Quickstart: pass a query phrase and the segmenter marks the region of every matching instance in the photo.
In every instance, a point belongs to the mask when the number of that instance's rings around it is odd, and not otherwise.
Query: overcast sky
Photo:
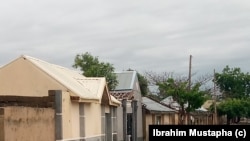
[[[221,72],[223,68],[227,65],[231,67],[240,67],[243,71],[250,72],[250,0],[138,0],[128,0],[124,1],[118,0],[42,0],[38,1],[30,0],[8,0],[0,2],[0,66],[3,66],[23,54],[44,60],[48,62],[71,68],[74,62],[74,57],[78,54],[89,52],[94,56],[98,56],[100,61],[112,63],[118,72],[129,68],[134,69],[142,73],[146,71],[163,72],[171,72],[188,75],[189,59],[189,55],[193,55],[192,62],[192,71],[201,74],[213,73],[214,69]]]

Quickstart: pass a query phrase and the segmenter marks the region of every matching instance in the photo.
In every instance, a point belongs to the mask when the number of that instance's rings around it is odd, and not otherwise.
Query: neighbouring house
[[[214,111],[213,116],[213,124],[225,124],[226,122],[226,117],[224,116],[220,116],[216,113]],[[206,109],[211,109],[212,107],[216,109],[216,106],[217,105],[221,102],[217,101],[214,100],[210,99],[208,99],[210,100],[205,101],[203,105],[201,106],[204,107]],[[216,104],[215,106],[215,102]]]
[[[56,140],[65,141],[117,141],[117,108],[122,104],[110,94],[107,87],[106,80],[104,77],[85,77],[78,71],[53,64],[44,61],[30,56],[23,55],[0,68],[0,97],[7,97],[7,102],[2,101],[0,104],[0,141],[17,140],[30,141],[34,140],[39,141],[52,141]],[[44,103],[50,104],[50,101],[40,100],[45,97],[54,97],[54,102],[48,107],[44,106]],[[32,99],[42,98],[36,101],[44,102],[39,106],[36,102],[32,104],[32,100],[26,100],[34,98]],[[22,98],[27,103],[23,104]],[[11,100],[13,104],[11,105],[8,101]],[[12,124],[11,128],[7,127]],[[49,136],[46,138],[42,137],[44,136]]]
[[[149,129],[149,125],[177,125],[178,123],[178,111],[175,110],[166,106],[155,100],[149,97],[142,97],[143,111],[143,125],[144,137],[144,141],[149,141],[149,135],[148,137]]]
[[[192,116],[190,118],[191,122],[190,122],[191,124],[204,125],[209,124],[213,124],[213,119],[214,121],[213,115],[214,114],[210,112],[210,111],[206,109],[202,106],[189,114]],[[180,107],[179,103],[172,98],[172,96],[169,96],[167,97],[160,102],[162,103],[175,109],[175,110],[179,110],[180,108]],[[184,104],[185,109],[188,105],[189,104]],[[185,123],[187,124],[187,119],[185,119]]]
[[[117,72],[115,73],[117,77],[118,83],[118,84],[114,90],[110,91],[111,94],[123,104],[122,107],[118,107],[117,111],[118,129],[118,141],[123,141],[127,139],[130,139],[130,141],[142,141],[143,139],[143,133],[142,106],[142,99],[141,92],[137,75],[137,71],[123,71],[121,72]]]

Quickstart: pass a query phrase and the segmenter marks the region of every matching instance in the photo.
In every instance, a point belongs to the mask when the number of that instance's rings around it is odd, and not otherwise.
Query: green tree
[[[223,70],[222,73],[215,73],[215,81],[214,79],[215,84],[219,87],[220,91],[222,94],[224,99],[223,100],[218,106],[217,110],[220,115],[226,115],[227,117],[227,124],[233,123],[231,122],[237,123],[239,122],[241,117],[248,117],[249,115],[249,111],[248,107],[250,102],[249,103],[250,85],[250,77],[249,73],[243,73],[240,68],[231,68],[227,65]]]
[[[224,97],[229,98],[244,98],[249,97],[250,93],[250,76],[248,72],[246,73],[241,72],[241,69],[239,68],[231,68],[227,65],[223,70],[222,73],[215,73],[215,83],[219,88]]]
[[[96,57],[92,56],[89,52],[87,52],[83,54],[78,54],[75,56],[74,63],[71,67],[78,68],[82,71],[84,76],[89,77],[105,77],[106,79],[109,90],[113,90],[117,85],[118,84],[117,77],[114,73],[115,68],[114,68],[112,64],[99,61],[98,57],[94,56]]]
[[[148,82],[146,78],[147,77],[145,77],[139,73],[137,72],[138,79],[139,83],[142,96],[144,96],[148,95],[148,90],[149,92],[148,87]]]
[[[238,123],[239,122],[241,117],[249,117],[250,115],[250,111],[249,109],[250,103],[249,99],[248,99],[230,98],[228,99],[223,101],[219,104],[217,108],[219,116],[220,115],[227,115],[227,124],[236,123]]]
[[[206,97],[206,91],[201,91],[200,88],[201,84],[199,83],[197,83],[193,84],[190,88],[188,81],[178,81],[172,78],[168,78],[166,81],[162,82],[158,82],[157,85],[159,86],[159,90],[166,96],[164,97],[171,96],[172,96],[174,100],[178,102],[180,106],[179,113],[180,111],[179,118],[179,124],[184,124],[184,119],[188,118],[188,122],[190,121],[189,118],[190,112],[194,111],[195,109],[200,108],[207,98]],[[184,106],[187,104],[187,107]]]

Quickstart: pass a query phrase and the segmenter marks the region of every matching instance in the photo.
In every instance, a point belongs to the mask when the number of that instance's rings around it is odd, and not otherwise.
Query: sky
[[[168,72],[172,72],[176,74],[188,75],[190,62],[192,73],[197,73],[201,75],[211,74],[215,71],[220,73],[227,64],[231,67],[238,67],[245,72],[250,72],[250,0],[158,0],[128,0],[124,1],[112,0],[43,0],[39,1],[29,0],[9,0],[0,2],[0,67],[23,55],[27,55],[55,64],[70,68],[72,67],[76,55],[88,52],[97,57],[102,62],[110,62],[118,72],[129,69],[134,69],[141,73],[152,71],[157,73]]]

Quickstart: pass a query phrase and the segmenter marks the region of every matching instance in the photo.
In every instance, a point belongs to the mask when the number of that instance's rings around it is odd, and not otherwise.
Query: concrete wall
[[[73,140],[79,140],[83,139],[87,141],[103,140],[105,136],[102,125],[103,121],[102,117],[103,117],[102,113],[110,113],[110,106],[106,105],[106,106],[99,103],[81,103],[81,108],[79,107],[80,103],[71,101],[70,95],[75,95],[67,91],[65,87],[49,76],[30,62],[26,60],[22,58],[14,61],[10,64],[0,69],[1,73],[0,74],[0,89],[1,95],[31,96],[35,96],[39,97],[48,95],[48,90],[62,90],[62,99],[61,97],[62,105],[62,113],[56,113],[60,115],[62,120],[58,125],[62,126],[60,133],[64,139]],[[84,115],[80,115],[81,112]],[[33,116],[37,116],[35,113]]]
[[[144,136],[146,140],[147,141],[149,140],[149,133],[148,135],[149,131],[149,125],[155,124],[153,122],[153,116],[150,114],[146,114],[145,117],[145,123],[146,121],[145,125],[146,127],[144,128],[147,128],[143,131],[145,131],[144,135],[145,134]]]
[[[117,112],[116,107],[108,106],[110,105],[105,105],[98,103],[82,103],[74,102],[70,100],[70,94],[67,92],[63,92],[62,95],[62,129],[63,139],[70,141],[78,141],[82,140],[89,141],[104,141],[107,128],[111,129],[110,134],[112,138],[113,141],[117,140],[117,116],[116,118]],[[110,114],[110,121],[107,126],[106,120],[107,116],[106,118],[107,113]],[[81,104],[81,109],[80,107]]]
[[[43,72],[35,66],[31,64],[32,63],[28,61],[21,58],[21,59],[16,60],[11,64],[8,65],[3,68],[0,69],[1,73],[0,74],[0,90],[1,94],[0,95],[4,95],[31,96],[47,96],[48,94],[48,90],[58,90],[56,89],[65,90],[63,86]],[[15,89],[12,89],[14,85]]]
[[[89,104],[85,104],[85,105],[84,109],[86,113],[85,118],[85,125],[86,131],[85,133],[86,137],[89,137],[102,136],[101,129],[101,108],[100,104],[90,103]]]
[[[0,108],[0,141],[4,141],[4,109],[2,108]]]
[[[75,102],[75,103],[70,100],[70,94],[67,92],[63,92],[62,95],[62,125],[63,133],[62,131],[63,137],[63,139],[72,139],[81,137],[79,135],[79,103]]]
[[[135,100],[137,100],[137,107],[138,105],[137,112],[137,133],[138,141],[142,141],[143,139],[143,127],[142,112],[142,99],[141,92],[138,79],[136,75],[134,82],[133,91],[134,89]]]
[[[5,107],[0,109],[5,112],[4,113],[0,119],[0,139],[2,141],[51,141],[55,141],[55,129],[54,110],[49,108],[42,108],[20,107]]]
[[[149,132],[148,134],[149,130],[149,125],[154,125],[156,121],[155,118],[156,120],[156,116],[161,116],[161,121],[162,123],[160,124],[168,125],[172,125],[176,124],[175,117],[176,113],[172,113],[158,114],[152,114],[148,113],[146,114],[145,112],[144,119],[145,123],[145,127],[143,128],[146,128],[142,130],[144,130],[144,137],[145,141],[148,141],[149,139],[149,134],[148,136]]]
[[[133,90],[134,100],[137,100],[137,133],[137,139],[138,141],[142,141],[143,139],[143,126],[142,109],[142,100],[141,93],[137,77],[136,76],[132,83],[134,84],[133,86]],[[118,137],[118,141],[123,141],[124,137],[123,136],[123,109],[121,106],[117,108],[117,120],[118,124],[117,126],[118,130],[117,131]],[[132,113],[131,101],[127,101],[127,109],[126,107],[127,113]]]
[[[122,141],[123,139],[123,109],[121,106],[117,108],[117,119],[118,125],[117,123],[118,132],[117,130],[118,137],[118,141]]]

